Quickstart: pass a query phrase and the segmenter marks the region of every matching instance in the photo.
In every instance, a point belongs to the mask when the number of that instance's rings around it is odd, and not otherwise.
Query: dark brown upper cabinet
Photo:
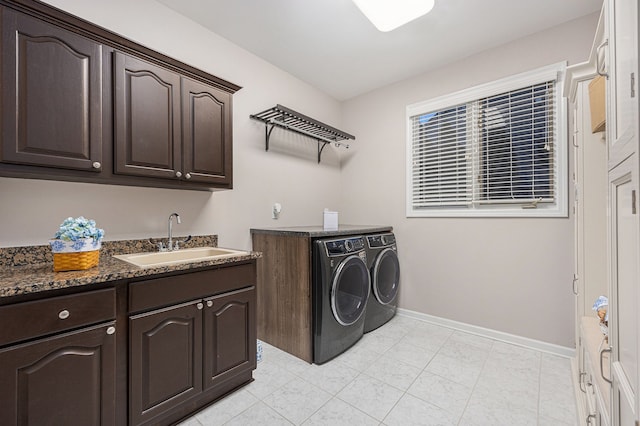
[[[180,76],[176,73],[136,58],[116,52],[114,77],[115,83],[115,172],[121,174],[156,177],[178,178],[182,175],[181,168]]]
[[[232,185],[232,126],[231,94],[211,86],[183,77],[182,84],[183,153],[183,163],[184,177],[192,181],[223,185]]]
[[[0,11],[2,59],[0,64],[1,84],[0,176],[154,187],[207,190],[232,188],[232,95],[241,87],[133,42],[102,28],[35,0],[0,0]]]
[[[231,175],[232,150],[231,125],[231,95],[212,86],[181,76],[177,73],[138,58],[116,52],[114,61],[115,99],[115,173],[120,174],[174,179],[230,186],[232,182]]]
[[[94,41],[8,9],[2,11],[2,147],[1,162],[78,170],[101,171],[102,164],[102,46]]]

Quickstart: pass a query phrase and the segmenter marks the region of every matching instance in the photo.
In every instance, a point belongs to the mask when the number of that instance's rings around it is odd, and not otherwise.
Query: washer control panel
[[[343,239],[327,241],[324,242],[328,256],[334,256],[343,255],[360,251],[364,249],[364,241],[363,237],[352,237]]]
[[[367,236],[367,241],[369,248],[378,248],[391,246],[396,243],[395,235],[392,233],[388,233],[386,234],[382,234]]]

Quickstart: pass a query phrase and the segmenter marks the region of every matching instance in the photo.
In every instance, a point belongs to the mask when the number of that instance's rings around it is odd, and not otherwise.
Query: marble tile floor
[[[341,355],[322,365],[311,365],[267,344],[263,344],[263,360],[254,372],[255,381],[183,422],[179,426],[254,425],[308,425],[355,426],[364,425],[409,426],[413,425],[518,426],[561,426],[578,424],[569,359],[434,325],[407,317],[397,315],[386,325],[364,336],[357,344]]]

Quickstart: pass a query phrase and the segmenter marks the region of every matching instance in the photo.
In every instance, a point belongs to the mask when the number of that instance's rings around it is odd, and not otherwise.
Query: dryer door
[[[384,305],[391,303],[396,297],[398,292],[400,272],[398,258],[395,250],[388,248],[379,253],[375,260],[373,267],[373,288],[374,294],[378,302]]]
[[[346,258],[339,264],[334,273],[331,290],[331,306],[334,317],[342,326],[348,326],[354,323],[360,319],[365,310],[371,286],[369,273],[365,262],[358,255],[353,255]]]

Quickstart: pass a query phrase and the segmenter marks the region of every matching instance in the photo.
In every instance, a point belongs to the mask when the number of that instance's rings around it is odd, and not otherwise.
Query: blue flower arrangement
[[[53,253],[76,252],[81,252],[101,249],[101,240],[104,235],[104,230],[96,227],[95,221],[81,217],[75,218],[70,217],[65,219],[54,236],[54,239],[49,242]]]
[[[54,236],[55,239],[67,241],[77,241],[86,238],[91,238],[95,241],[98,241],[102,239],[104,235],[104,230],[96,227],[96,224],[94,220],[87,219],[82,216],[75,219],[71,217],[64,220],[59,229]]]

